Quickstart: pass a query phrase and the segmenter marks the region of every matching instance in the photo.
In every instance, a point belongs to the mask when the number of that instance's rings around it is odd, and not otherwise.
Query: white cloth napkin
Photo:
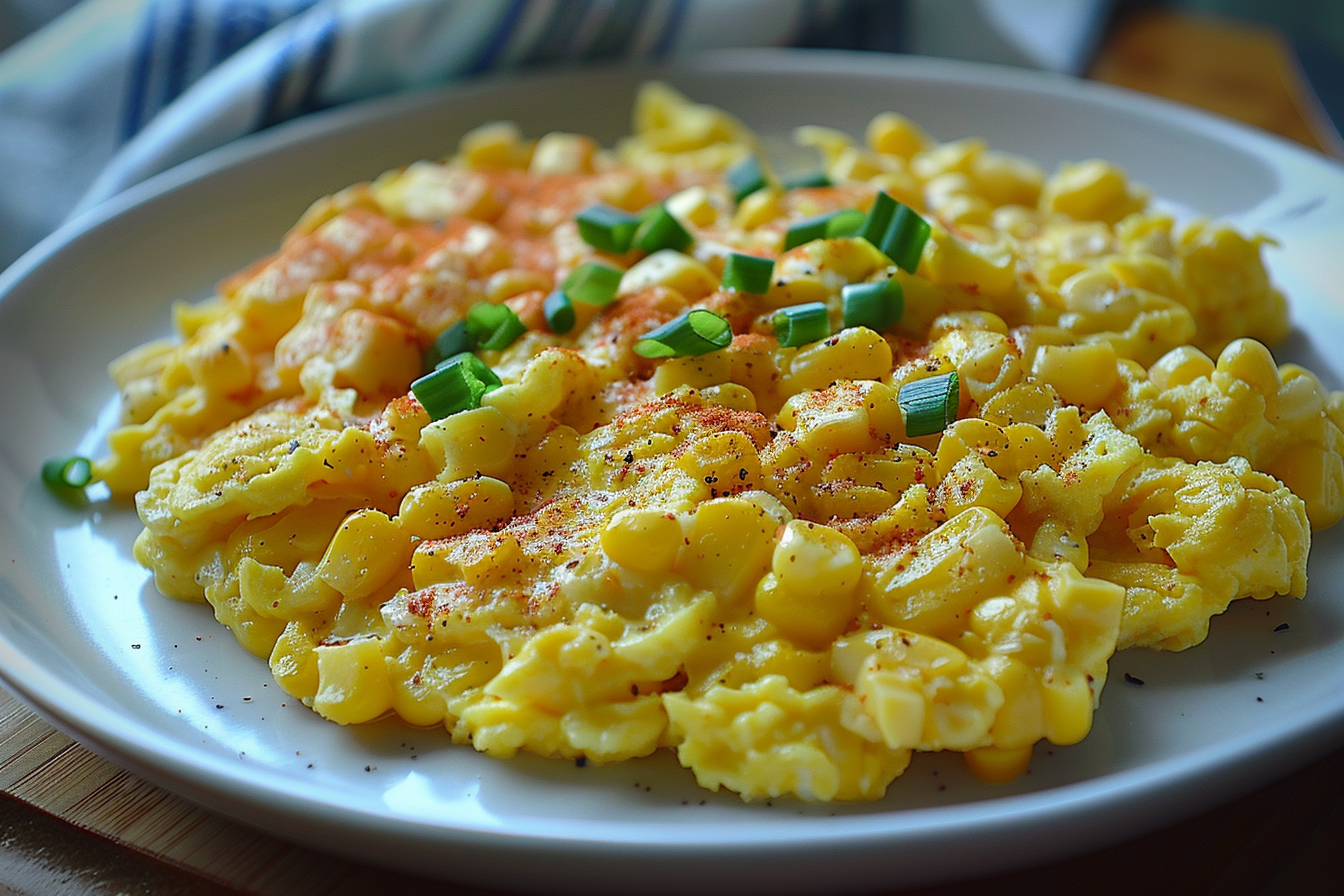
[[[460,79],[496,69],[587,61],[660,58],[710,48],[797,44],[917,52],[921,33],[932,41],[954,15],[961,34],[973,19],[984,25],[1004,18],[1014,2],[1052,20],[1057,33],[1061,10],[1070,9],[1076,33],[1058,38],[1075,52],[1091,39],[1107,0],[561,0],[82,0],[77,6],[0,54],[0,269],[69,217],[171,166],[251,132],[311,111],[378,94]],[[981,50],[982,40],[973,54],[1066,69],[1029,48]],[[955,42],[937,53],[956,56]],[[1018,20],[1016,31],[1039,34]]]

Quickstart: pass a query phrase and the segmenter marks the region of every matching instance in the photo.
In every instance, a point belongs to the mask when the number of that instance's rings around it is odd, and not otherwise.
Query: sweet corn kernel
[[[411,549],[409,537],[402,532],[398,522],[379,511],[366,509],[353,513],[341,524],[317,567],[316,576],[351,600],[370,596],[397,573],[405,568]]]
[[[723,383],[718,385],[709,386],[700,390],[701,395],[707,403],[714,404],[733,409],[757,412],[758,408],[755,396],[750,389],[745,386],[734,383]]]
[[[696,185],[675,193],[664,201],[665,208],[678,220],[699,227],[709,227],[718,222],[719,210],[715,205],[711,193],[702,186]]]
[[[433,422],[422,429],[420,445],[430,453],[440,470],[439,481],[446,482],[481,475],[500,477],[506,474],[513,464],[516,447],[516,436],[508,419],[495,407],[483,406]]]
[[[276,682],[290,695],[303,700],[310,700],[316,695],[319,685],[319,678],[315,640],[308,628],[300,622],[290,622],[277,640],[269,658],[269,665]]]
[[[352,309],[345,312],[337,319],[326,356],[333,368],[332,384],[338,388],[354,388],[365,396],[404,394],[409,385],[421,372],[421,351],[415,334],[410,328],[385,316],[360,309]]]
[[[1047,738],[1054,744],[1063,746],[1077,743],[1087,736],[1092,723],[1093,701],[1091,689],[1085,675],[1077,671],[1057,669],[1046,681],[1042,691],[1042,704]]]
[[[990,246],[960,240],[935,226],[925,247],[920,269],[932,283],[958,287],[979,295],[990,297],[1002,297],[1010,294],[1016,288],[1016,271],[1011,253],[1001,246]]]
[[[1065,402],[1090,408],[1100,407],[1120,386],[1115,349],[1106,341],[1072,346],[1043,346],[1036,354],[1032,367],[1032,376],[1050,385]]]
[[[531,155],[528,171],[534,175],[570,175],[592,172],[594,159],[599,149],[598,144],[589,136],[557,132],[545,134],[537,143]]]
[[[994,206],[1010,205],[1036,207],[1045,179],[1044,172],[1034,163],[1018,157],[990,150],[977,157],[973,164],[973,178],[977,187]]]
[[[656,286],[664,286],[675,290],[691,301],[697,301],[714,292],[719,287],[719,279],[704,264],[689,256],[672,250],[664,249],[655,252],[638,262],[624,273],[618,289],[618,296],[622,297],[635,294]]]
[[[392,687],[382,649],[382,641],[376,638],[362,638],[341,644],[326,644],[315,647],[317,671],[319,684],[312,707],[325,718],[343,725],[372,721],[390,710],[392,703]]]
[[[752,230],[776,218],[779,214],[779,193],[776,189],[765,188],[748,195],[739,204],[733,216],[733,226],[743,230]]]
[[[700,389],[714,385],[726,383],[732,377],[732,358],[725,352],[719,351],[697,356],[670,359],[660,364],[654,374],[652,381],[654,392],[659,395],[665,395],[681,387]]]
[[[416,547],[410,562],[413,583],[416,590],[442,583],[464,582],[475,587],[487,587],[518,576],[524,571],[526,560],[516,539],[510,533],[494,533],[482,530],[475,530],[465,535],[446,541],[425,541]]]
[[[254,375],[254,369],[248,352],[238,340],[226,336],[215,339],[204,339],[195,341],[186,348],[186,363],[194,379],[210,391],[222,395],[238,392],[250,386]]]
[[[1062,165],[1058,171],[1046,181],[1040,197],[1042,210],[1061,213],[1079,221],[1099,221],[1114,223],[1143,206],[1143,196],[1131,190],[1123,172],[1105,161],[1090,160],[1081,163]]]
[[[911,682],[894,672],[868,672],[860,677],[860,696],[863,700],[865,713],[874,720],[885,744],[894,749],[914,749],[925,741],[927,704],[917,682]]]
[[[917,153],[911,160],[911,166],[915,174],[926,181],[950,172],[971,173],[976,157],[985,151],[986,145],[984,141],[978,138],[966,138],[946,143],[932,145],[927,150]]]
[[[1220,354],[1216,363],[1216,371],[1233,376],[1245,382],[1262,395],[1274,395],[1282,385],[1278,369],[1270,352],[1263,344],[1254,339],[1236,339],[1228,344]]]
[[[850,327],[831,337],[801,348],[794,356],[790,365],[788,388],[792,391],[815,390],[824,388],[839,380],[878,380],[891,372],[893,358],[890,344],[879,334],[865,327]]]
[[[528,166],[533,147],[523,139],[521,130],[513,122],[495,122],[480,126],[466,133],[461,139],[459,145],[459,156],[473,168],[485,170],[498,169],[522,169]]]
[[[1321,446],[1309,443],[1302,443],[1285,448],[1268,466],[1267,471],[1286,485],[1304,501],[1308,518],[1313,529],[1321,529],[1335,524],[1344,518],[1344,460],[1337,452],[1324,450]]]
[[[725,600],[734,601],[749,592],[769,566],[779,521],[763,506],[750,500],[735,497],[707,501],[697,508],[674,569],[697,587],[711,591]]]
[[[872,585],[868,605],[883,621],[939,637],[960,631],[971,608],[990,595],[1003,589],[1021,565],[1020,550],[1003,520],[983,507],[970,507],[920,539],[907,560],[869,573]]]
[[[772,569],[782,585],[796,592],[806,592],[824,601],[841,600],[855,591],[863,574],[858,550],[848,537],[833,528],[804,520],[792,520],[786,524],[772,555]]]
[[[1085,572],[1089,565],[1090,550],[1086,538],[1071,528],[1066,521],[1050,519],[1044,522],[1037,530],[1032,540],[1028,553],[1037,559],[1045,562],[1068,561],[1080,572]]]
[[[884,112],[874,117],[866,128],[866,141],[869,147],[875,151],[908,159],[930,147],[933,142],[925,132],[906,117],[892,112]]]
[[[1215,369],[1215,363],[1203,352],[1194,346],[1182,346],[1172,350],[1160,358],[1149,370],[1149,378],[1159,389],[1169,389],[1190,384],[1201,377],[1211,376]]]
[[[618,512],[602,529],[600,541],[603,550],[615,563],[640,572],[652,573],[670,569],[683,545],[682,524],[675,514],[654,508],[628,508]]]
[[[676,466],[705,488],[699,490],[713,497],[739,492],[758,487],[762,476],[762,464],[755,446],[745,434],[730,431],[709,434],[690,442],[676,462]]]
[[[514,511],[514,496],[508,484],[500,480],[482,476],[445,483],[436,481],[414,487],[403,498],[397,516],[402,531],[423,540],[451,537],[477,528],[485,528],[510,518]]]

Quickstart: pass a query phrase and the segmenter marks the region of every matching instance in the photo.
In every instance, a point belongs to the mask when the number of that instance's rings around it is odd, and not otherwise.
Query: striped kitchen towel
[[[948,33],[930,20],[956,18],[954,33],[1020,31],[1038,42],[1083,9],[1105,9],[1110,0],[945,0],[940,4],[902,0],[82,0],[55,21],[0,53],[0,226],[0,270],[69,216],[208,149],[298,115],[357,99],[469,77],[487,71],[588,61],[647,60],[711,48],[794,45],[917,52],[908,35]],[[1034,14],[1041,27],[1027,27],[1014,8]],[[1076,37],[1047,41],[1050,47],[1084,45]],[[1033,58],[1029,49],[1016,61],[1059,67]]]

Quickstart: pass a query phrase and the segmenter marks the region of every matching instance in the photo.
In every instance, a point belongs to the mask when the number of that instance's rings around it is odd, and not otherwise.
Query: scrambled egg
[[[1087,736],[1114,650],[1137,645],[1178,650],[1197,644],[1232,599],[1304,594],[1310,532],[1344,515],[1343,399],[1298,365],[1277,365],[1264,345],[1288,333],[1287,306],[1260,263],[1263,242],[1204,219],[1178,225],[1110,163],[1086,160],[1049,174],[972,139],[939,144],[896,113],[874,118],[863,141],[815,126],[796,133],[824,165],[825,184],[785,189],[775,177],[739,200],[723,176],[760,147],[734,118],[651,83],[637,99],[634,134],[611,150],[563,132],[528,141],[510,124],[487,125],[467,135],[451,160],[414,164],[315,203],[274,254],[222,283],[215,300],[174,309],[181,341],[147,344],[113,363],[124,415],[97,472],[119,494],[133,494],[145,527],[134,548],[166,596],[204,602],[288,692],[334,723],[355,724],[393,713],[499,758],[521,751],[609,763],[667,748],[709,789],[820,800],[879,798],[916,751],[959,750],[979,776],[1004,781],[1024,771],[1037,740],[1069,745]],[[434,421],[409,389],[433,341],[480,302],[507,305],[527,328],[509,347],[476,352],[503,382],[472,407]],[[871,206],[880,190],[921,214],[932,228],[912,273],[859,236],[824,237],[781,251],[787,230],[809,216]],[[893,281],[903,289],[904,317],[883,332],[852,325],[806,345],[782,346],[770,324],[777,309],[821,301],[835,324],[845,284]],[[597,202],[633,213],[660,202],[694,239],[684,250],[600,252],[580,236],[574,215]],[[712,310],[731,325],[731,343],[702,355],[655,360],[635,351],[642,336],[691,308]],[[563,336],[547,326],[545,299],[577,266],[596,259],[623,271],[614,303],[573,303],[576,325]],[[902,386],[954,370],[956,420],[940,432],[909,436]],[[775,260],[763,294],[722,286],[724,260],[735,251]]]

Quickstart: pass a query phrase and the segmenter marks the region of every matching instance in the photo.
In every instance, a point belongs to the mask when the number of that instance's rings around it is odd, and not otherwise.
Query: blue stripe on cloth
[[[270,28],[272,24],[269,8],[262,3],[251,0],[237,0],[224,3],[220,10],[218,26],[210,55],[210,66],[217,65]]]
[[[474,75],[486,71],[493,66],[507,45],[530,0],[514,0],[501,16],[481,50],[474,59],[463,68],[461,73],[465,75]]]
[[[638,31],[650,5],[650,0],[629,0],[609,7],[606,17],[596,35],[583,55],[589,59],[612,59],[619,58],[629,49],[632,38]]]
[[[304,112],[311,111],[319,105],[318,92],[319,83],[329,69],[338,33],[337,16],[328,8],[309,11],[312,16],[321,16],[314,21],[295,21],[296,27],[288,32],[283,46],[273,59],[266,76],[262,102],[255,128],[259,130],[279,123]]]
[[[318,31],[313,39],[314,43],[304,75],[306,80],[300,93],[297,109],[291,112],[291,116],[316,111],[321,105],[318,91],[320,83],[330,67],[338,34],[338,24],[335,14],[328,10],[318,27]]]
[[[558,0],[536,43],[520,63],[526,66],[556,63],[564,59],[567,48],[586,17],[590,6],[590,0]]]
[[[161,92],[160,107],[165,106],[182,93],[188,82],[188,67],[193,51],[195,18],[194,0],[178,0],[179,9],[174,25],[169,45],[166,73]]]
[[[133,57],[122,117],[120,141],[125,142],[138,133],[144,124],[147,96],[157,41],[157,22],[159,7],[156,0],[151,0],[143,14],[139,41]]]
[[[674,46],[689,6],[689,0],[672,0],[661,32],[652,50],[654,57],[662,57],[668,55]]]
[[[297,52],[296,44],[298,39],[297,32],[292,29],[285,37],[285,44],[272,58],[266,75],[261,106],[256,129],[268,127],[283,120],[281,111],[285,89],[294,69]]]

